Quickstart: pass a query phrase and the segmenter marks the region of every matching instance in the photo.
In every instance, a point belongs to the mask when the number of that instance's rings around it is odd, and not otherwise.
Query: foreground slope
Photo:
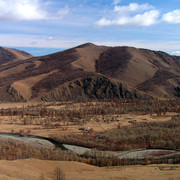
[[[78,180],[113,180],[117,179],[128,180],[145,180],[143,179],[152,180],[159,180],[178,179],[180,176],[180,166],[176,164],[175,168],[171,168],[174,170],[170,170],[172,165],[169,166],[165,165],[154,165],[142,166],[108,167],[97,167],[89,165],[83,163],[63,161],[57,162],[59,161],[46,161],[31,159],[26,160],[6,161],[0,161],[0,178],[10,180],[30,180],[28,179],[39,180],[44,174],[44,179],[50,180],[54,179],[56,167],[60,167],[64,173],[67,180],[73,180],[71,179]],[[160,170],[164,168],[166,170]],[[144,178],[144,174],[147,176]]]
[[[54,100],[77,99],[83,99],[87,98],[100,99],[129,98],[149,98],[148,94],[157,97],[180,97],[180,57],[175,56],[171,56],[163,52],[143,49],[139,49],[131,47],[114,47],[98,46],[88,43],[65,51],[52,54],[40,57],[36,57],[20,61],[11,62],[0,67],[0,94],[4,94],[3,98],[1,97],[0,101],[16,101],[39,100],[50,101]],[[6,88],[8,93],[10,88],[13,90],[14,94],[3,93]]]

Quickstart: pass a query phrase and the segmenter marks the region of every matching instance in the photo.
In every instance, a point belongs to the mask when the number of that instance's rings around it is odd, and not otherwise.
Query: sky
[[[47,54],[74,47],[83,43],[90,42],[98,45],[117,46],[131,46],[139,48],[147,48],[147,49],[164,51],[170,54],[180,55],[180,0],[165,0],[161,1],[153,0],[84,0],[0,0],[0,46],[15,48],[27,51],[34,55],[38,56]]]

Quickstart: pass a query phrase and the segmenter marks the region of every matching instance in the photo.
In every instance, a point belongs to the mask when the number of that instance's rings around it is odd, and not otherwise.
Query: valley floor
[[[91,134],[99,135],[103,132],[110,130],[116,130],[120,128],[125,129],[130,126],[134,129],[135,125],[132,122],[136,121],[137,124],[147,125],[152,122],[167,122],[172,120],[175,116],[179,117],[180,113],[176,109],[180,106],[175,104],[171,111],[167,111],[166,115],[159,116],[154,113],[137,113],[129,112],[116,114],[116,112],[121,106],[110,107],[114,104],[92,102],[85,104],[75,104],[71,103],[58,103],[60,104],[44,103],[43,105],[36,103],[32,106],[31,103],[7,104],[0,104],[0,108],[2,112],[0,118],[0,133],[15,133],[33,135],[48,137],[51,135],[86,135],[88,133],[81,129],[87,129],[89,126],[92,130]],[[180,164],[171,165],[169,164],[158,164],[141,166],[139,165],[133,166],[99,167],[88,165],[84,163],[69,161],[53,161],[33,159],[26,159],[22,160],[13,160],[15,161],[0,160],[0,180],[53,180],[56,168],[60,167],[64,173],[67,180],[180,180]],[[42,109],[46,109],[49,114],[39,116]],[[19,112],[18,109],[22,109],[22,114],[14,114],[11,112]],[[62,114],[61,116],[54,116],[54,112]],[[124,108],[129,107],[129,104],[123,104]],[[95,113],[97,108],[101,113]],[[26,121],[31,121],[31,123],[26,123]],[[10,114],[6,113],[6,111],[12,113]],[[112,114],[111,110],[114,110]],[[3,140],[2,136],[0,140]],[[79,117],[77,116],[79,112]],[[74,117],[74,113],[76,113]]]
[[[117,129],[119,122],[117,122],[120,121],[121,122],[121,126],[126,126],[131,125],[128,121],[135,120],[139,123],[160,122],[168,121],[171,120],[172,116],[177,115],[179,115],[180,113],[168,112],[165,116],[161,116],[159,117],[155,116],[153,117],[149,114],[142,115],[130,114],[114,115],[114,118],[115,116],[118,121],[109,121],[111,122],[106,123],[102,121],[102,116],[100,115],[93,118],[91,118],[91,120],[85,124],[79,124],[69,123],[69,125],[68,126],[63,124],[63,121],[60,122],[58,126],[54,128],[52,127],[46,127],[42,124],[33,124],[25,125],[22,123],[21,116],[0,116],[0,132],[3,133],[12,133],[12,129],[14,133],[22,133],[21,131],[26,134],[27,133],[31,135],[35,135],[39,136],[48,137],[53,134],[56,135],[80,134],[82,134],[82,130],[78,130],[81,128],[85,128],[90,127],[94,132],[98,133],[108,130],[113,129]],[[108,118],[110,119],[113,117],[109,116]],[[97,123],[97,119],[99,120]]]

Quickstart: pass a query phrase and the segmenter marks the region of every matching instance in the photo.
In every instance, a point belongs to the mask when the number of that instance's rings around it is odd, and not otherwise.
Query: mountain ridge
[[[0,66],[0,88],[8,87],[12,87],[16,90],[18,94],[22,96],[24,101],[35,100],[52,101],[65,99],[62,95],[65,94],[66,99],[73,99],[76,97],[79,99],[87,98],[91,99],[138,98],[162,97],[172,98],[179,97],[180,79],[180,56],[172,56],[161,51],[154,51],[150,50],[125,46],[115,47],[100,46],[90,43],[86,43],[76,47],[60,52],[38,57],[34,57],[30,56],[29,58],[14,60],[14,57],[9,56],[9,60]],[[24,86],[27,92],[28,93],[20,92]],[[67,90],[66,94],[63,89]],[[84,82],[89,82],[85,84]]]

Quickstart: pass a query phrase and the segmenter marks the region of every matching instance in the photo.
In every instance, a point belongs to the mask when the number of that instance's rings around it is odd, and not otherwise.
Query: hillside
[[[27,59],[32,57],[33,56],[29,54],[29,53],[15,49],[6,48],[2,47],[0,47],[0,65],[11,62],[13,62]]]
[[[136,98],[150,98],[151,96],[164,98],[165,97],[171,98],[180,97],[180,57],[176,56],[171,56],[166,53],[158,51],[153,51],[145,49],[139,49],[131,47],[115,47],[97,46],[91,43],[87,43],[71,49],[40,57],[30,57],[25,59],[26,53],[24,53],[24,59],[19,59],[9,56],[3,56],[0,50],[0,62],[3,62],[0,68],[0,101],[25,101],[32,100],[41,101],[39,100],[48,101],[74,99],[78,100],[87,99],[103,99]],[[12,88],[16,98],[8,94],[7,88]],[[11,52],[14,56],[16,55]]]

